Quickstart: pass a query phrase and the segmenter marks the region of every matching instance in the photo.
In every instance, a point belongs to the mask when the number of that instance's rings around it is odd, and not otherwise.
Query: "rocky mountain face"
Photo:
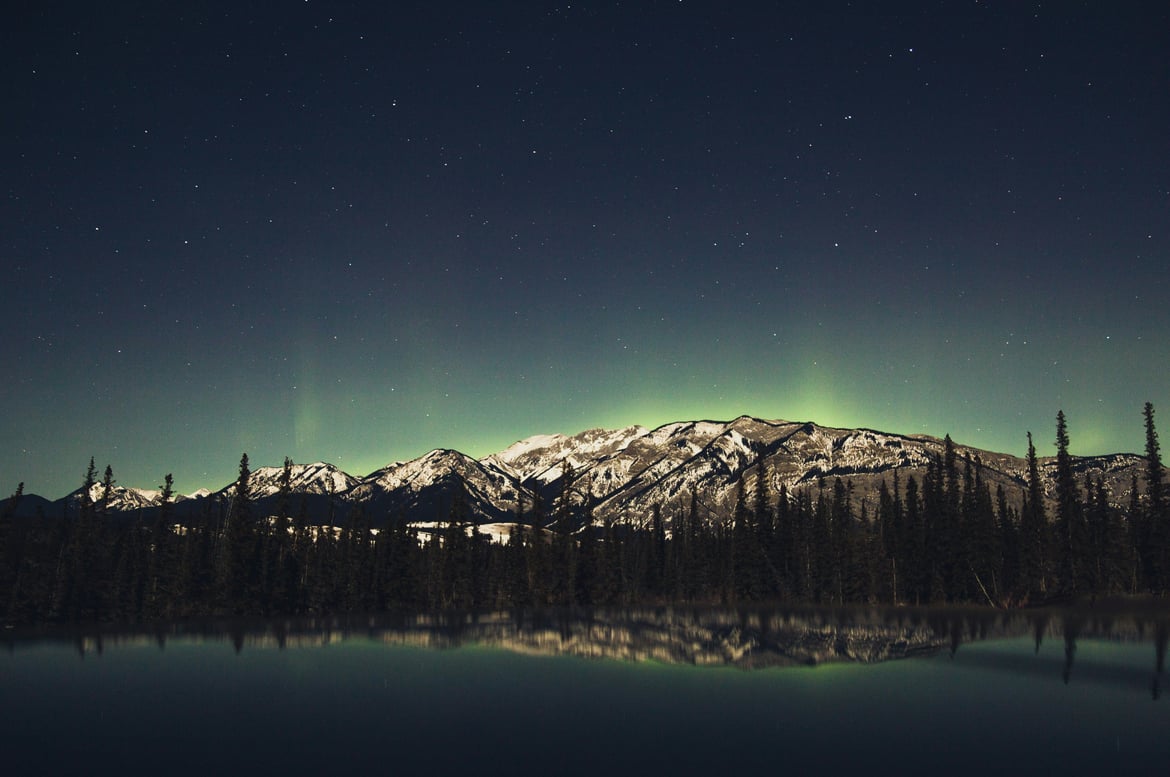
[[[292,467],[290,511],[314,522],[342,522],[359,509],[376,526],[399,520],[421,522],[446,520],[454,510],[470,521],[483,524],[532,519],[534,513],[549,525],[556,505],[566,499],[573,507],[574,524],[613,522],[646,523],[657,508],[667,519],[689,508],[693,497],[702,517],[714,521],[728,519],[742,489],[750,500],[763,480],[774,500],[784,486],[791,498],[802,491],[816,492],[839,478],[851,485],[855,509],[866,501],[872,513],[882,481],[892,490],[896,477],[903,488],[911,475],[921,483],[928,467],[943,460],[944,441],[927,436],[890,434],[866,429],[836,429],[805,423],[743,417],[728,421],[693,421],[673,423],[653,429],[635,426],[617,430],[592,429],[573,436],[540,434],[478,461],[454,450],[436,450],[408,462],[396,462],[359,479],[323,462]],[[994,493],[1001,486],[1009,504],[1019,507],[1026,481],[1025,459],[955,444],[959,471],[975,467]],[[1144,458],[1128,454],[1076,458],[1078,479],[1102,477],[1115,503],[1127,504],[1135,475],[1140,489],[1144,487]],[[248,494],[261,512],[276,510],[282,467],[260,467],[251,474]],[[234,495],[234,483],[206,497],[186,499],[175,506],[178,516],[221,513]],[[111,493],[108,510],[127,512],[158,506],[158,492],[117,487]],[[1040,459],[1048,493],[1052,495],[1053,458]]]
[[[95,483],[89,488],[88,495],[89,501],[99,512],[118,513],[127,513],[159,506],[161,502],[162,489],[144,489],[112,484],[108,496],[102,483]],[[37,501],[36,508],[51,513],[60,513],[64,508],[76,512],[81,507],[83,488],[79,488],[72,493],[54,503]],[[32,504],[22,504],[20,514],[28,515]],[[176,494],[172,499],[176,502],[185,501],[191,497]],[[30,495],[23,500],[39,499]]]
[[[360,481],[356,478],[340,470],[331,464],[317,462],[305,465],[294,465],[290,470],[290,491],[294,494],[310,494],[328,496],[345,494],[352,490]],[[249,481],[249,496],[253,501],[275,496],[280,492],[283,467],[264,466],[250,472]],[[232,483],[218,492],[221,496],[229,498],[234,495],[236,484]]]
[[[693,493],[702,513],[714,521],[728,517],[736,505],[741,482],[750,499],[763,476],[773,498],[784,486],[791,497],[802,490],[815,491],[839,477],[853,486],[855,508],[867,500],[872,512],[881,482],[893,489],[895,475],[903,487],[911,475],[921,483],[929,465],[943,460],[945,442],[934,437],[897,435],[865,429],[833,429],[812,424],[741,417],[729,422],[700,421],[669,424],[650,431],[637,427],[615,432],[592,430],[571,438],[531,438],[484,462],[523,465],[516,473],[521,486],[540,492],[549,500],[568,488],[574,502],[590,505],[594,520],[645,522],[657,506],[666,517],[688,508]],[[1026,482],[1026,462],[1023,458],[954,445],[961,472],[969,461],[993,491],[1002,486],[1009,503],[1019,507]],[[1079,479],[1102,477],[1115,502],[1127,502],[1134,474],[1140,479],[1144,460],[1133,454],[1077,458],[1075,467]],[[1051,495],[1055,459],[1050,457],[1039,460],[1048,491]]]
[[[347,496],[351,504],[358,506],[375,521],[394,520],[436,521],[446,519],[458,499],[466,516],[477,523],[490,523],[516,516],[521,499],[531,498],[531,491],[514,475],[453,450],[435,450],[415,460],[392,464],[367,476]]]

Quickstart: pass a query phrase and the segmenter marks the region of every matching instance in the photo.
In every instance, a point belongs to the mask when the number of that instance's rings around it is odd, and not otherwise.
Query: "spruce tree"
[[[278,484],[275,519],[266,551],[266,577],[264,582],[265,596],[273,612],[287,613],[293,610],[293,593],[299,573],[296,562],[290,505],[293,460],[285,456]]]
[[[1137,473],[1131,475],[1129,490],[1130,497],[1127,512],[1128,550],[1135,562],[1130,572],[1128,587],[1129,593],[1136,593],[1146,586],[1148,576],[1147,543],[1147,535],[1143,504]]]
[[[882,588],[884,592],[893,603],[897,604],[899,600],[897,560],[899,547],[898,537],[900,517],[896,515],[894,500],[884,479],[879,484],[877,512],[875,519],[875,531],[880,540]]]
[[[993,605],[1002,597],[999,588],[1002,566],[1002,540],[990,491],[983,477],[983,465],[980,457],[976,456],[973,461],[969,492],[965,494],[964,502],[966,515],[964,517],[965,539],[962,544],[967,548],[967,564],[974,582],[974,589],[968,588],[968,597],[977,600],[986,600]]]
[[[729,602],[741,597],[750,596],[750,548],[751,540],[754,535],[750,511],[747,503],[745,479],[741,476],[737,481],[731,528],[727,537],[726,550],[722,571],[724,590],[723,599]]]
[[[111,466],[108,463],[104,471],[103,479],[101,485],[101,494],[97,512],[104,516],[108,513],[113,492],[113,487],[116,481],[114,479]]]
[[[845,602],[848,578],[854,568],[853,561],[853,545],[851,538],[853,528],[852,499],[852,481],[847,482],[838,477],[834,479],[831,504],[829,512],[830,570],[830,582],[828,590],[832,603],[841,604]]]
[[[24,483],[20,482],[0,513],[0,592],[6,592],[9,596],[4,596],[0,593],[0,615],[10,614],[15,607],[17,571],[21,561],[20,544],[16,538],[15,515],[24,492]]]
[[[96,470],[94,458],[91,456],[84,478],[82,487],[80,491],[81,515],[87,517],[92,506],[92,488],[96,483]]]
[[[1164,473],[1158,438],[1154,423],[1154,408],[1148,401],[1144,407],[1143,414],[1145,421],[1146,494],[1144,522],[1145,526],[1145,547],[1143,557],[1147,571],[1147,583],[1152,590],[1160,593],[1170,589],[1170,517],[1164,485]]]
[[[172,529],[174,488],[172,473],[167,473],[161,486],[155,518],[144,536],[148,546],[145,598],[143,605],[145,615],[149,618],[162,617],[172,602],[175,575],[177,570],[176,539]]]
[[[1062,410],[1057,413],[1056,445],[1057,449],[1055,478],[1057,549],[1061,590],[1068,595],[1085,589],[1085,577],[1087,542],[1083,510],[1078,488],[1073,471],[1072,459],[1068,450],[1069,439],[1065,417]]]
[[[965,551],[961,541],[963,533],[962,518],[962,503],[963,491],[958,464],[958,453],[949,434],[944,436],[944,450],[942,474],[943,499],[935,526],[937,539],[936,546],[939,556],[939,572],[943,597],[947,599],[964,598],[965,582],[969,575],[964,563]]]
[[[220,609],[230,614],[245,614],[251,610],[253,592],[252,581],[257,537],[253,521],[249,490],[250,476],[248,456],[244,452],[240,461],[238,475],[220,542],[217,566],[217,585]]]
[[[1021,519],[1020,544],[1021,592],[1024,597],[1045,597],[1048,589],[1048,530],[1043,487],[1040,476],[1038,461],[1031,432],[1027,433],[1028,446],[1027,453],[1027,476],[1026,491]]]
[[[94,504],[91,497],[91,492],[96,482],[96,469],[93,456],[91,456],[79,495],[78,513],[71,523],[67,521],[64,527],[66,533],[62,540],[61,559],[57,562],[50,615],[68,620],[77,620],[93,615],[91,605],[97,589],[92,562],[94,551],[99,538],[94,515]]]
[[[904,502],[906,534],[905,550],[902,556],[907,593],[906,599],[917,605],[926,602],[928,591],[928,562],[926,556],[926,529],[917,479],[911,474],[907,479]]]
[[[1020,566],[1020,534],[1017,517],[1014,510],[1008,505],[1007,495],[1002,485],[998,485],[996,491],[996,512],[1000,539],[1001,561],[1000,587],[1004,596],[1014,599],[1019,590]]]
[[[943,485],[944,480],[937,462],[929,461],[923,480],[923,517],[926,553],[926,582],[925,599],[928,603],[939,604],[945,602],[947,593],[946,584],[947,563],[950,557],[949,534],[946,528],[946,493]]]
[[[753,519],[755,532],[753,544],[753,568],[752,573],[755,578],[755,596],[759,598],[778,591],[783,586],[773,543],[775,514],[772,505],[772,490],[770,484],[770,474],[764,453],[760,451],[756,464],[757,472]]]

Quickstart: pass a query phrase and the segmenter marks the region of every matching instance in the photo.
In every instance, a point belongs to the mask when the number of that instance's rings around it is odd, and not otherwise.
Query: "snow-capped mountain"
[[[551,499],[567,488],[562,479],[568,465],[573,481],[568,488],[574,503],[590,503],[596,521],[646,521],[655,507],[668,511],[688,507],[693,493],[711,518],[726,516],[733,508],[740,480],[746,478],[753,489],[762,462],[771,492],[776,495],[783,484],[791,492],[803,487],[814,487],[821,477],[847,476],[861,492],[873,488],[895,468],[915,472],[942,455],[943,442],[932,438],[911,438],[863,430],[830,429],[813,424],[762,420],[744,416],[731,421],[696,421],[672,423],[650,430],[638,426],[615,431],[591,430],[572,437],[559,435],[531,437],[483,460],[486,465],[506,470],[517,478],[520,485]]]
[[[696,421],[672,423],[650,430],[638,426],[616,431],[592,430],[575,437],[553,436],[530,438],[483,460],[491,466],[510,466],[524,488],[541,491],[550,499],[563,490],[561,461],[572,463],[574,501],[588,501],[595,521],[647,522],[656,506],[666,515],[688,508],[693,493],[705,516],[716,521],[731,515],[742,480],[749,494],[754,493],[762,469],[774,499],[783,485],[791,496],[804,489],[815,491],[838,476],[852,485],[855,507],[868,500],[871,512],[882,481],[891,489],[896,472],[903,488],[911,475],[921,483],[929,465],[943,461],[945,442],[934,437],[898,435],[866,429],[834,429],[807,422],[770,421],[745,416],[729,421]],[[954,449],[961,475],[969,462],[994,493],[1001,486],[1010,505],[1019,506],[1026,481],[1025,459],[955,444]],[[1141,477],[1142,458],[1127,454],[1076,458],[1077,478],[1102,477],[1115,502],[1127,501],[1134,473]],[[1039,460],[1049,493],[1056,462],[1048,456]]]
[[[546,484],[558,481],[567,466],[575,471],[585,469],[598,460],[608,457],[626,448],[631,441],[646,434],[647,430],[639,425],[617,430],[591,429],[570,437],[561,434],[533,436],[517,442],[500,452],[486,457],[482,463],[513,476],[520,482],[537,482]]]
[[[283,506],[313,522],[341,522],[357,508],[377,526],[394,521],[441,522],[456,518],[483,524],[533,520],[533,512],[548,525],[559,502],[567,494],[577,521],[646,523],[657,508],[668,518],[690,508],[692,497],[706,520],[724,521],[734,509],[740,490],[754,496],[763,473],[772,500],[785,488],[791,497],[805,490],[815,494],[839,476],[851,486],[855,509],[866,501],[872,513],[881,483],[892,489],[896,476],[903,488],[911,476],[921,483],[928,468],[943,461],[945,441],[928,436],[891,434],[868,429],[836,429],[805,422],[760,419],[744,416],[728,421],[701,420],[671,423],[653,429],[637,426],[614,430],[592,429],[573,435],[535,435],[479,460],[453,450],[434,450],[414,460],[393,463],[360,479],[322,462],[292,466],[290,486],[296,502]],[[1027,478],[1024,458],[954,445],[959,475],[979,465],[979,475],[994,492],[1001,487],[1009,504],[1019,507]],[[1073,459],[1079,483],[1102,477],[1114,503],[1127,504],[1134,477],[1143,489],[1145,460],[1131,453]],[[261,512],[277,510],[282,467],[263,466],[250,473],[249,495]],[[158,506],[159,492],[114,486],[108,503],[110,512],[131,512]],[[186,501],[184,514],[195,515],[199,503],[224,506],[234,494],[234,483],[207,497]],[[1055,460],[1045,456],[1039,464],[1050,497]],[[96,504],[103,497],[100,484],[90,494]]]
[[[495,522],[515,516],[521,499],[530,495],[515,476],[494,466],[476,460],[456,451],[439,449],[409,462],[397,462],[368,475],[348,493],[348,500],[376,519],[383,519],[401,516],[423,521],[444,520],[453,509],[463,511],[467,518],[479,522]]]
[[[97,483],[89,488],[89,499],[92,504],[111,512],[123,512],[161,505],[161,491],[156,489],[142,489],[126,487],[115,484],[111,486],[109,495],[103,505],[103,499],[105,490],[103,484]],[[80,488],[67,498],[74,507],[80,504],[82,489]]]
[[[358,479],[327,463],[317,462],[310,464],[293,464],[290,468],[290,492],[297,494],[336,495],[346,494],[359,483]],[[264,466],[250,472],[248,484],[249,498],[260,499],[277,495],[280,491],[280,484],[283,474],[283,466]],[[234,495],[236,484],[232,483],[218,492],[229,497]]]

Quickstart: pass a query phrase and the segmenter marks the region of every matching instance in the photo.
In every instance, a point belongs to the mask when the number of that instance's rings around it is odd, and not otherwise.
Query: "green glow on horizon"
[[[414,459],[435,448],[453,448],[478,459],[534,434],[575,434],[590,428],[647,427],[700,419],[726,421],[744,415],[846,428],[862,426],[892,433],[950,436],[959,443],[1019,456],[1025,452],[1025,432],[1032,430],[1041,456],[1051,455],[1056,403],[1046,403],[1033,415],[1015,394],[1015,385],[991,385],[991,391],[960,383],[969,375],[947,378],[943,369],[913,369],[881,362],[881,351],[864,342],[857,353],[838,352],[809,343],[775,360],[763,361],[747,348],[688,361],[626,359],[599,366],[597,362],[541,364],[540,359],[496,360],[482,353],[467,364],[447,363],[440,370],[416,363],[417,373],[395,383],[393,391],[367,376],[350,376],[339,382],[322,382],[313,374],[318,368],[306,356],[293,395],[293,432],[286,437],[265,435],[269,422],[263,414],[255,414],[247,439],[261,444],[251,456],[255,466],[277,465],[285,454],[300,463],[326,459],[359,478],[394,461]],[[1074,454],[1140,450],[1142,438],[1140,403],[1135,403],[1130,419],[1102,416],[1102,408],[1066,405]],[[222,480],[199,484],[216,489],[231,480],[233,455],[225,450]],[[941,356],[914,354],[915,362]]]
[[[1132,365],[1165,362],[1167,344],[1140,329],[1117,329],[1108,341],[1091,327],[1058,333],[1056,323],[1016,321],[988,326],[973,311],[951,318],[904,300],[904,307],[860,308],[849,315],[817,299],[745,308],[737,297],[694,317],[670,303],[652,304],[652,287],[624,289],[603,313],[585,311],[572,321],[554,306],[527,310],[521,320],[513,320],[511,307],[462,319],[458,310],[403,303],[381,327],[341,326],[336,335],[329,320],[306,320],[287,343],[251,342],[236,363],[158,383],[137,407],[105,403],[81,435],[66,427],[49,429],[49,436],[70,442],[55,474],[63,486],[40,486],[35,468],[20,473],[31,491],[55,498],[77,486],[89,455],[112,464],[119,484],[154,488],[170,470],[180,491],[221,488],[234,479],[240,453],[247,451],[254,466],[278,466],[285,455],[300,463],[325,460],[358,477],[442,446],[479,459],[530,435],[700,420],[727,421],[743,415],[845,428],[866,427],[897,434],[951,435],[958,443],[1022,457],[1029,429],[1042,456],[1052,455],[1056,410],[1066,411],[1074,455],[1140,451],[1144,442],[1140,412],[1144,400],[1170,409],[1163,378],[1157,371],[1135,372]],[[139,391],[132,376],[117,375],[109,396],[134,396]],[[171,424],[162,435],[149,420],[161,417]],[[1027,330],[1027,344],[1002,332]],[[11,417],[37,418],[35,406]]]

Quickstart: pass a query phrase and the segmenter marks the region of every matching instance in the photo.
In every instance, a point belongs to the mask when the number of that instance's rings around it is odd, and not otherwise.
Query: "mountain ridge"
[[[839,476],[851,484],[857,503],[872,503],[883,481],[892,489],[895,472],[903,486],[911,475],[921,481],[928,468],[941,461],[947,441],[927,435],[891,433],[869,428],[824,427],[810,421],[768,420],[743,414],[729,421],[706,419],[670,422],[651,429],[637,424],[617,429],[589,428],[574,435],[540,434],[521,439],[502,450],[477,459],[453,449],[436,448],[412,460],[393,462],[360,478],[323,461],[293,466],[289,485],[293,503],[280,509],[300,511],[311,521],[343,521],[357,509],[374,522],[446,520],[455,508],[470,522],[483,524],[513,521],[550,523],[554,507],[575,512],[577,523],[629,522],[644,526],[656,510],[669,517],[689,508],[692,498],[701,504],[706,520],[724,521],[734,509],[741,487],[751,494],[759,485],[761,463],[772,498],[785,489],[791,497],[802,490],[816,490]],[[1026,482],[1026,461],[1020,457],[952,443],[961,467],[976,466],[992,491],[1003,487],[1008,503],[1018,507]],[[1116,504],[1125,503],[1134,477],[1143,480],[1145,459],[1133,453],[1072,457],[1079,479],[1102,477]],[[177,497],[173,508],[181,519],[221,513],[234,496],[235,482],[205,496]],[[260,466],[250,474],[249,496],[261,511],[276,511],[282,466]],[[159,508],[159,491],[114,486],[104,509],[119,514]],[[1055,457],[1038,457],[1046,492],[1051,493]],[[76,509],[81,489],[49,504],[62,514]],[[39,496],[25,509],[50,513]],[[91,501],[101,502],[101,484],[90,490]]]

